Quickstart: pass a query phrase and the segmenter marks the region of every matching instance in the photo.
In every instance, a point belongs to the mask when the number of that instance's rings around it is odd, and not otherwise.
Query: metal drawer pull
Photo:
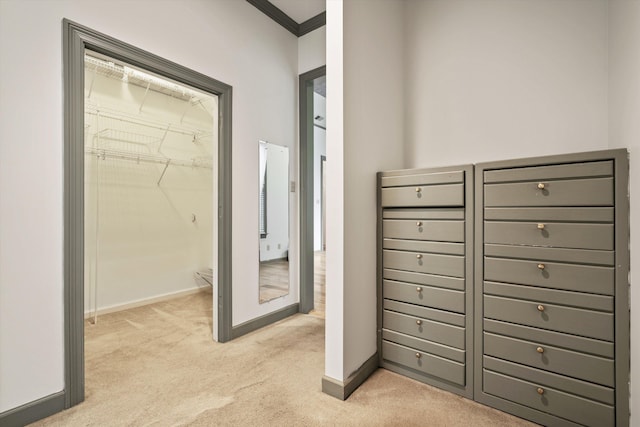
[[[422,222],[421,221],[417,221],[416,224],[416,226],[420,227],[421,225],[422,227]]]
[[[537,227],[540,230],[544,230],[545,228],[545,224],[541,223],[539,223],[538,222]]]
[[[422,288],[421,287],[417,287],[416,290],[419,294],[420,293],[422,292]]]
[[[416,257],[417,259],[421,259],[422,258],[422,254],[417,254]]]
[[[421,354],[420,353],[416,353],[415,356],[418,360],[419,359],[421,358]]]
[[[418,326],[422,324],[422,321],[420,320],[416,320],[416,323]]]
[[[538,311],[543,312],[545,309],[546,308],[542,305],[538,305],[537,308]]]
[[[540,270],[544,270],[545,268],[545,264],[541,263],[540,262],[537,266]]]
[[[418,194],[419,193],[421,192],[421,188],[420,187],[416,187],[415,190]]]
[[[536,351],[541,354],[544,353],[544,348],[540,347],[538,347],[537,346]]]
[[[537,392],[539,395],[543,395],[544,393],[544,389],[539,387],[538,389],[537,387]]]
[[[537,188],[541,190],[545,189],[545,184],[541,182],[542,183],[538,183],[537,186]]]

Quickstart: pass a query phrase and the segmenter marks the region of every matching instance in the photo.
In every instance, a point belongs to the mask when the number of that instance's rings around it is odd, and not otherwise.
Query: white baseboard
[[[148,298],[141,299],[121,304],[114,305],[98,309],[97,313],[92,310],[85,311],[84,316],[85,320],[93,317],[97,314],[98,316],[120,311],[139,307],[180,297],[203,292],[210,291],[212,287],[201,287],[197,286],[192,288],[164,294]]]

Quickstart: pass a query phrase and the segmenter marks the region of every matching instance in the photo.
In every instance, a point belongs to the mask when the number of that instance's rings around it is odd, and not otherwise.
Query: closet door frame
[[[138,48],[63,18],[64,142],[64,312],[65,409],[84,401],[84,75],[84,62],[85,48],[97,52],[218,96],[219,110],[218,143],[218,242],[218,267],[217,276],[218,290],[214,302],[217,314],[215,335],[220,343],[232,339],[231,287],[231,232],[232,228],[231,203],[231,161],[232,87],[224,83]]]

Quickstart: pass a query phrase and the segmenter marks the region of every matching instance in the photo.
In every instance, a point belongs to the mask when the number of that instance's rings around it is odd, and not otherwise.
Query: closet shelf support
[[[165,166],[159,179],[157,183],[158,187],[159,186],[171,162],[171,159],[168,159],[166,162]]]

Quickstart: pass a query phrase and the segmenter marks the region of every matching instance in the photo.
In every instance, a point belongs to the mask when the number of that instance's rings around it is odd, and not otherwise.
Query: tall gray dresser
[[[627,426],[628,422],[629,339],[628,162],[626,149],[476,164],[475,333],[475,400],[544,425]]]
[[[471,285],[473,268],[473,166],[460,166],[447,168],[392,171],[378,173],[378,309],[378,346],[381,366],[432,385],[469,397],[473,396],[473,334],[472,323],[473,294]]]

